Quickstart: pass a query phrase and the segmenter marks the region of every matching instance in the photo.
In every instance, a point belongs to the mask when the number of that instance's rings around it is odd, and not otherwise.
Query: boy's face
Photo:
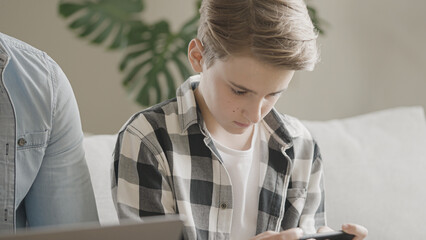
[[[287,89],[294,74],[293,70],[280,69],[263,63],[250,56],[232,56],[225,60],[215,60],[214,64],[208,68],[202,63],[202,79],[198,88],[210,114],[203,115],[206,121],[214,124],[216,128],[221,128],[232,134],[242,134],[252,129],[253,125],[263,119],[271,110],[279,98],[283,91]]]

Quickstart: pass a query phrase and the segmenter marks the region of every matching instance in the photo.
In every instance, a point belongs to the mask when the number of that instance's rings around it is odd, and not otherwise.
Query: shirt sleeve
[[[164,164],[166,161],[160,149],[157,148],[138,130],[129,125],[124,131],[119,134],[115,151],[114,156],[112,191],[114,202],[120,219],[127,219],[125,218],[138,219],[147,216],[162,215],[176,213],[175,200],[173,194],[170,174],[167,174],[168,170],[168,164]]]
[[[83,147],[83,135],[77,103],[69,81],[58,65],[50,58],[46,56],[50,72],[50,82],[52,86],[53,97],[52,102],[52,126],[48,143],[42,163],[37,176],[30,190],[25,199],[27,219],[30,226],[35,226],[90,222],[97,222],[98,218],[93,190],[87,165],[85,159]]]
[[[325,206],[325,199],[323,169],[323,164],[319,148],[316,142],[313,141],[314,145],[314,149],[310,177],[308,184],[306,201],[305,206],[302,212],[299,225],[304,231],[308,233],[312,233],[316,232],[318,228],[326,225]]]

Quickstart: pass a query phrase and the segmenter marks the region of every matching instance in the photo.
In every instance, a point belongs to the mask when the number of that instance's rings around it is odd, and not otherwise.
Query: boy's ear
[[[202,72],[203,58],[203,52],[204,48],[202,45],[200,40],[195,38],[191,40],[188,47],[188,59],[191,65],[193,70],[198,73]]]

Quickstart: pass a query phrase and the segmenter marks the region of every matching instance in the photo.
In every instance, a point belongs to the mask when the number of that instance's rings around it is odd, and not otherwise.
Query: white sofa
[[[370,230],[368,239],[379,240],[422,239],[426,233],[426,125],[423,107],[401,107],[343,119],[324,121],[304,121],[320,145],[325,168],[326,200],[328,223],[333,229],[339,229],[341,223],[354,222],[365,226]],[[90,170],[97,203],[100,220],[102,224],[116,224],[118,221],[112,201],[110,190],[110,170],[112,154],[116,139],[115,135],[95,135],[85,137],[84,143],[88,165]]]

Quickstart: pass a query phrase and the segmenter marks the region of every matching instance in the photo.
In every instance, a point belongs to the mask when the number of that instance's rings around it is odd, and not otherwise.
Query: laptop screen
[[[83,224],[51,228],[39,228],[24,230],[15,234],[4,235],[0,235],[0,240],[73,240],[77,239],[82,240],[127,240],[136,239],[140,240],[145,239],[155,239],[176,240],[180,239],[182,235],[183,223],[182,219],[178,215],[168,216],[143,217],[141,221],[136,221],[124,220],[118,225],[101,226],[98,224]]]

